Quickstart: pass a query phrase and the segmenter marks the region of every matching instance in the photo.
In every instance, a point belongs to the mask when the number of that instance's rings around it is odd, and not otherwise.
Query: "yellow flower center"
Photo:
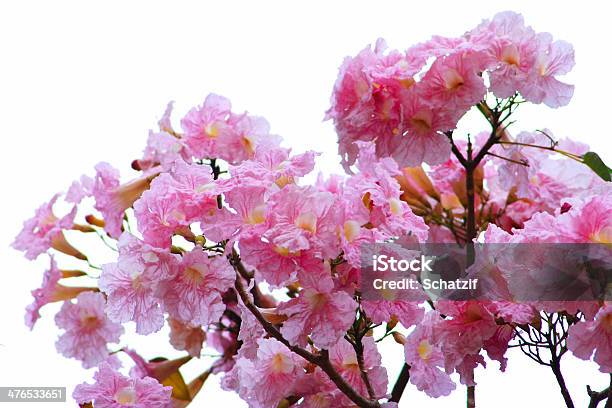
[[[124,387],[118,391],[115,395],[115,401],[122,405],[132,405],[138,402],[137,397],[135,390],[131,387]]]
[[[419,356],[421,359],[426,361],[430,359],[432,354],[433,354],[433,346],[425,339],[421,341],[417,347],[417,352]]]

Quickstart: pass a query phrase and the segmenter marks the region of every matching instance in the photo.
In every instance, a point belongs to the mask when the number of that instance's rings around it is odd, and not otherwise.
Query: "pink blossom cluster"
[[[382,363],[380,344],[402,344],[410,383],[433,398],[449,395],[458,386],[451,375],[457,374],[461,385],[476,386],[475,368],[495,359],[503,372],[508,364],[507,349],[527,330],[541,330],[543,317],[561,319],[566,323],[562,346],[579,358],[593,361],[603,373],[612,371],[612,307],[609,302],[517,302],[511,297],[513,279],[495,255],[474,262],[485,263],[507,295],[502,301],[436,300],[420,290],[412,301],[399,300],[389,292],[381,302],[365,299],[360,291],[362,258],[367,245],[396,242],[454,242],[468,247],[475,241],[490,243],[586,243],[609,246],[612,241],[612,191],[609,183],[585,161],[589,146],[566,139],[556,141],[549,130],[511,135],[504,122],[519,104],[527,101],[555,108],[569,103],[574,88],[557,80],[573,66],[572,46],[526,26],[520,15],[506,11],[458,38],[434,37],[403,52],[387,50],[383,40],[343,62],[327,116],[335,122],[345,176],[319,176],[314,183],[304,182],[314,169],[318,153],[311,151],[296,153],[282,146],[264,118],[232,112],[229,100],[213,93],[181,119],[181,132],[172,126],[172,102],[149,137],[142,156],[131,164],[138,173],[125,183],[110,163],[97,164],[94,177],[84,175],[72,184],[63,199],[70,210],[62,216],[55,207],[60,195],[38,209],[12,244],[30,260],[49,252],[50,266],[26,311],[26,323],[31,329],[48,303],[64,302],[54,321],[62,332],[55,346],[62,355],[80,360],[85,368],[98,366],[94,384],[80,384],[73,394],[78,403],[102,407],[187,407],[210,374],[220,375],[223,389],[236,392],[251,408],[302,407],[395,407],[402,394],[401,381],[393,386]],[[122,343],[121,335],[131,321],[140,335],[157,333],[167,324],[170,346],[186,354],[182,360],[147,360]],[[67,241],[76,233],[96,235],[114,251],[112,261],[99,266]],[[454,133],[458,121],[475,106],[493,129],[461,141]],[[184,364],[199,364],[203,373],[187,385],[179,368]],[[115,356],[121,350],[135,362],[129,377],[121,374]],[[68,255],[82,262],[82,270],[65,270],[58,267]],[[208,367],[201,358],[204,348],[213,348],[219,357]]]
[[[521,15],[511,12],[502,12],[460,37],[454,38],[435,36],[429,41],[410,47],[404,52],[388,49],[384,40],[378,40],[373,48],[368,46],[356,56],[346,58],[340,69],[327,115],[327,119],[333,119],[338,135],[339,153],[346,168],[354,163],[357,153],[356,141],[375,141],[378,156],[392,156],[400,165],[415,166],[424,162],[431,165],[441,164],[449,158],[452,148],[444,133],[453,130],[467,111],[484,99],[488,91],[498,98],[508,98],[518,92],[525,100],[555,108],[568,104],[573,94],[573,87],[558,80],[557,76],[568,73],[574,65],[574,52],[571,45],[561,40],[554,41],[549,33],[537,33],[530,27],[525,25]]]

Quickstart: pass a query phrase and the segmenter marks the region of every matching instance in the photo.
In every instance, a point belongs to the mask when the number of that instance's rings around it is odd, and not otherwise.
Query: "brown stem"
[[[366,399],[353,389],[335,369],[330,362],[327,350],[322,350],[316,355],[298,346],[293,345],[286,340],[280,332],[274,325],[267,321],[255,305],[251,302],[242,282],[242,278],[237,270],[236,275],[235,287],[244,304],[248,309],[260,323],[269,335],[285,345],[288,349],[302,357],[307,361],[320,367],[334,383],[341,392],[342,392],[359,407],[364,408],[379,408],[380,406],[377,401]]]
[[[364,351],[362,342],[360,337],[354,342],[354,347],[356,354],[357,360],[361,375],[362,379],[366,386],[370,399],[374,400],[376,397],[374,390],[372,386],[365,367],[364,358]]]
[[[573,408],[575,407],[570,394],[568,390],[563,376],[561,371],[560,364],[560,360],[553,355],[553,359],[551,362],[551,368],[554,374],[559,386],[561,390],[561,393],[566,404],[567,408]]]
[[[473,408],[476,406],[475,401],[475,386],[468,386],[467,389],[467,407],[469,408]]]
[[[391,397],[389,401],[399,403],[399,402],[408,383],[410,378],[410,367],[408,364],[404,364],[400,373],[396,381],[392,390]]]

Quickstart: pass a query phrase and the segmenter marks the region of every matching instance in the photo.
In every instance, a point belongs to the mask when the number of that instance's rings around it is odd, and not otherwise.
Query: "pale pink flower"
[[[178,320],[169,317],[167,320],[170,328],[170,343],[176,350],[184,350],[194,357],[199,357],[205,340],[206,340],[206,334],[200,326],[193,327],[185,324]]]
[[[555,76],[567,74],[573,67],[575,63],[574,58],[574,51],[572,45],[564,41],[558,40],[553,42],[551,34],[546,33],[541,33],[537,35],[538,45],[538,52],[534,68],[531,73],[526,84],[521,90],[521,94],[529,101],[535,103],[543,103],[552,108],[556,108],[562,106],[567,105],[573,96],[574,86],[559,81]]]
[[[107,343],[117,343],[123,331],[123,327],[119,324],[112,322],[106,315],[104,309],[106,303],[105,298],[102,294],[89,291],[79,294],[76,299],[76,303],[66,301],[56,316],[55,321],[58,327],[65,330],[56,343],[57,351],[67,357],[81,360],[85,368],[90,368],[105,360],[109,354]]]
[[[106,363],[102,363],[94,376],[95,384],[82,383],[74,389],[73,397],[78,404],[93,403],[96,408],[121,408],[125,407],[140,408],[169,408],[173,406],[171,399],[172,386],[163,387],[158,381],[150,377],[140,378],[128,378],[113,369]]]
[[[470,355],[478,355],[486,340],[490,339],[496,332],[497,326],[494,316],[482,303],[475,301],[439,301],[436,309],[442,314],[450,318],[442,321],[434,329],[434,339],[444,353],[445,367],[447,372],[451,372],[462,363],[465,358]]]
[[[363,379],[355,350],[351,344],[343,338],[337,344],[329,349],[329,358],[331,363],[341,376],[358,392],[362,395],[368,395],[368,391]],[[387,391],[388,379],[386,369],[382,366],[381,357],[373,337],[367,336],[362,339],[363,351],[363,364],[375,394],[379,398],[383,397]],[[348,404],[348,399],[343,396],[343,400]]]
[[[406,363],[410,366],[410,382],[416,386],[420,391],[424,391],[428,396],[436,398],[442,396],[449,395],[452,390],[456,387],[454,383],[444,371],[444,355],[439,344],[434,340],[433,334],[434,327],[442,322],[442,320],[436,311],[431,311],[426,314],[422,323],[416,326],[416,328],[406,339],[404,346]]]
[[[420,83],[418,88],[421,98],[423,98],[436,109],[455,111],[452,115],[459,117],[471,107],[483,99],[487,89],[480,74],[479,60],[474,53],[455,53],[446,57],[438,58],[433,64]]]
[[[179,229],[188,227],[192,223],[197,221],[207,213],[213,214],[217,207],[217,195],[224,191],[223,185],[219,182],[214,181],[209,169],[203,166],[176,161],[170,173],[163,173],[152,181],[151,186],[134,205],[135,214],[139,229],[143,235],[145,242],[158,247],[169,247],[172,235]]]
[[[196,158],[212,158],[216,157],[215,140],[231,129],[227,122],[231,113],[231,103],[227,98],[214,94],[210,94],[206,98],[202,106],[192,108],[180,122],[184,132],[184,142]]]
[[[334,283],[331,277],[330,271],[321,264],[319,268],[300,272],[299,281],[304,288],[298,297],[278,306],[277,310],[279,314],[287,316],[287,320],[282,325],[281,332],[288,341],[303,347],[307,345],[309,336],[317,347],[328,348],[336,344],[354,321],[357,304],[347,293],[334,290]]]
[[[144,149],[142,158],[136,161],[137,170],[148,171],[160,165],[164,171],[168,171],[177,160],[190,162],[190,157],[186,154],[184,146],[176,136],[166,132],[156,132],[150,131],[145,149]]]
[[[212,213],[212,215],[206,215],[202,218],[201,227],[203,233],[207,239],[217,242],[227,239],[236,238],[250,234],[265,227],[265,222],[267,218],[268,206],[265,200],[265,194],[266,190],[264,187],[243,185],[235,187],[224,194],[225,207]]]
[[[424,311],[417,302],[405,301],[398,300],[394,301],[367,301],[363,300],[362,305],[368,317],[373,323],[377,324],[390,321],[394,318],[401,323],[406,329],[421,322],[424,315]]]
[[[150,181],[150,177],[145,175],[122,185],[119,179],[119,171],[107,163],[102,162],[96,165],[96,175],[92,191],[95,201],[95,208],[103,214],[105,225],[105,231],[114,238],[118,238],[121,234],[123,229],[123,222],[125,211],[133,205],[135,201],[139,199],[143,192],[149,188]]]
[[[280,138],[269,134],[270,128],[269,124],[264,117],[250,116],[245,113],[238,115],[231,115],[227,122],[231,130],[218,138],[216,145],[217,157],[222,159],[231,164],[238,164],[243,161],[254,157],[256,151],[262,143],[276,145],[280,143]]]
[[[197,245],[193,250],[184,254],[178,269],[178,273],[172,280],[165,283],[163,290],[163,301],[165,309],[175,318],[189,325],[196,326],[207,325],[218,321],[226,308],[221,297],[225,291],[232,287],[236,276],[227,259],[223,256],[210,256]]]
[[[78,181],[74,181],[71,185],[69,189],[66,194],[65,200],[70,203],[79,204],[83,199],[92,195],[94,181],[90,176],[82,175]]]
[[[451,146],[447,136],[442,133],[454,128],[459,118],[451,116],[452,112],[444,112],[437,108],[431,106],[415,92],[407,92],[402,99],[404,132],[398,135],[384,138],[377,141],[377,155],[382,156],[392,156],[400,166],[408,166],[412,167],[420,165],[424,162],[430,165],[435,165],[443,163],[450,157]]]
[[[73,207],[71,211],[63,217],[59,218],[53,213],[53,207],[60,195],[55,195],[49,202],[44,204],[37,209],[34,216],[23,223],[23,228],[17,236],[12,244],[13,248],[19,251],[23,251],[27,259],[32,260],[37,258],[40,254],[45,252],[52,248],[64,253],[75,256],[81,259],[86,259],[86,257],[70,245],[65,238],[62,230],[72,228],[77,207]]]
[[[158,295],[158,287],[161,282],[171,279],[176,275],[176,269],[178,261],[176,255],[170,254],[167,250],[151,247],[128,233],[124,233],[119,239],[119,258],[117,263],[103,265],[99,285],[100,289],[108,295],[107,313],[112,320],[123,323],[130,321],[136,321],[136,331],[141,334],[148,334],[159,330],[163,325],[163,316]]]
[[[297,179],[309,173],[313,170],[315,163],[315,158],[318,154],[312,151],[308,151],[304,153],[296,155],[291,155],[291,150],[277,146],[273,144],[263,145],[257,149],[252,159],[246,160],[238,165],[230,166],[230,173],[232,177],[232,182],[242,186],[260,186],[265,188],[270,191],[277,191],[287,185],[295,183]]]
[[[593,359],[600,367],[600,371],[607,373],[612,372],[612,305],[605,305],[598,312],[593,321],[580,322],[570,327],[567,345],[576,357],[585,360],[589,360],[594,355]]]
[[[486,51],[492,61],[489,71],[490,89],[498,98],[508,98],[516,92],[525,88],[527,79],[535,64],[538,44],[535,33],[531,27],[525,26],[523,17],[517,13],[508,11],[496,14],[491,20],[486,20],[467,35],[471,41],[478,42],[484,41],[488,46]]]
[[[412,87],[415,82],[414,77],[424,64],[426,58],[422,57],[414,58],[406,56],[394,50],[387,52],[385,43],[382,39],[377,41],[373,50],[369,45],[353,58],[346,58],[340,69],[331,100],[332,105],[326,115],[326,119],[333,119],[338,134],[339,152],[342,158],[342,163],[347,169],[354,162],[358,148],[353,143],[358,140],[372,141],[382,137],[391,138],[404,133],[403,116],[403,109],[401,101],[401,94]]]
[[[92,288],[82,287],[66,286],[59,284],[59,280],[63,278],[62,271],[58,269],[55,259],[50,255],[50,267],[45,271],[42,283],[40,288],[36,289],[31,292],[34,299],[33,303],[26,308],[25,323],[31,330],[40,316],[39,310],[48,303],[72,299],[82,292],[92,290]]]
[[[238,380],[241,389],[240,396],[248,402],[252,408],[275,408],[282,399],[291,395],[296,384],[304,374],[304,359],[293,353],[276,339],[258,339],[258,348],[256,357],[252,360],[245,358],[239,359],[236,365]]]

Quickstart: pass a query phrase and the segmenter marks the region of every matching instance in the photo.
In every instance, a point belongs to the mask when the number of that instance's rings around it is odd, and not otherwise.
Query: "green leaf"
[[[588,152],[583,155],[583,163],[593,170],[599,176],[604,180],[609,182],[612,181],[612,176],[611,178],[612,171],[603,161],[597,153],[593,152]]]

